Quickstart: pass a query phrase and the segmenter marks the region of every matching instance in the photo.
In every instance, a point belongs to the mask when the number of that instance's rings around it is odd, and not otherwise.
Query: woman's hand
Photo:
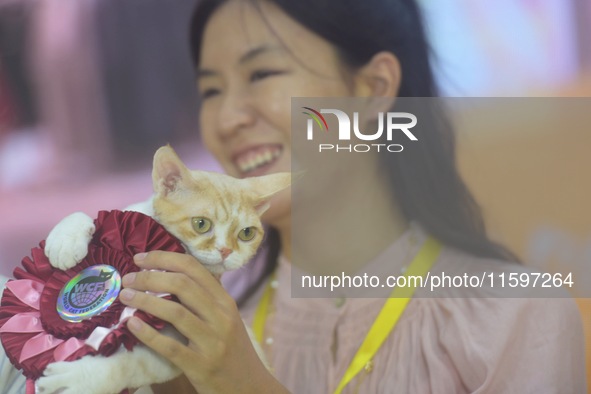
[[[144,271],[126,275],[122,281],[125,288],[120,295],[121,301],[127,305],[143,310],[172,324],[189,341],[186,345],[172,338],[163,335],[134,316],[128,322],[128,328],[142,342],[180,368],[190,383],[200,394],[219,393],[254,393],[269,392],[276,393],[287,392],[266,369],[254,350],[239,313],[235,302],[215,277],[190,255],[163,251],[154,251],[136,255],[134,261],[140,268],[148,270],[164,270],[168,272]],[[179,298],[180,303],[160,298],[143,291],[174,294]]]

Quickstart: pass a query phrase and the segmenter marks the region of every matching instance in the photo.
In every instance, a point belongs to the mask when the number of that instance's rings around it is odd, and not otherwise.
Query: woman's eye
[[[191,219],[192,221],[192,226],[195,231],[200,234],[203,234],[207,232],[211,229],[212,224],[211,220],[208,219],[203,217],[195,217]]]
[[[238,238],[243,241],[248,241],[252,240],[255,236],[257,230],[252,227],[248,227],[241,230],[238,235]]]
[[[283,73],[282,71],[272,70],[259,70],[255,71],[251,74],[250,79],[251,82],[255,82],[261,80],[270,76],[279,75]]]
[[[200,95],[202,100],[205,100],[219,94],[220,91],[217,89],[210,88],[212,89],[207,89],[203,91]]]

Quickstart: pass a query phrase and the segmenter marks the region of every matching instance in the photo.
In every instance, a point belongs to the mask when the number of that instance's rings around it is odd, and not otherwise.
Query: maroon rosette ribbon
[[[140,271],[133,261],[134,254],[155,250],[163,250],[184,253],[183,245],[159,224],[148,216],[137,212],[101,211],[95,221],[96,230],[84,260],[71,269],[63,271],[52,267],[44,253],[45,241],[31,251],[31,256],[22,259],[22,266],[14,270],[14,279],[7,282],[0,305],[0,339],[10,362],[28,378],[28,391],[34,387],[32,383],[40,377],[48,364],[58,361],[72,361],[87,355],[111,355],[122,345],[129,350],[138,343],[137,339],[131,334],[124,323],[132,315],[140,318],[157,329],[164,327],[164,322],[146,313],[127,307],[119,301],[118,296],[106,310],[81,322],[72,322],[62,319],[56,309],[59,294],[63,287],[84,269],[101,264],[108,264],[117,270],[120,275]]]

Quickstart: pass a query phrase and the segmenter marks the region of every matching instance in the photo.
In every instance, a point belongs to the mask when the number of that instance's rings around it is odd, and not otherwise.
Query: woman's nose
[[[218,115],[219,119],[220,131],[223,136],[229,136],[241,130],[252,126],[255,122],[256,118],[254,109],[247,97],[243,94],[234,93],[226,95],[223,102]]]

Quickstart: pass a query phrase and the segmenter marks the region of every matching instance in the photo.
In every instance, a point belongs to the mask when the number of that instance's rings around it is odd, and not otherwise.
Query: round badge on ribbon
[[[71,322],[81,322],[101,313],[107,309],[116,299],[121,289],[121,277],[118,271],[113,267],[109,265],[102,264],[89,267],[83,270],[66,284],[60,292],[57,301],[57,312],[62,319]]]

